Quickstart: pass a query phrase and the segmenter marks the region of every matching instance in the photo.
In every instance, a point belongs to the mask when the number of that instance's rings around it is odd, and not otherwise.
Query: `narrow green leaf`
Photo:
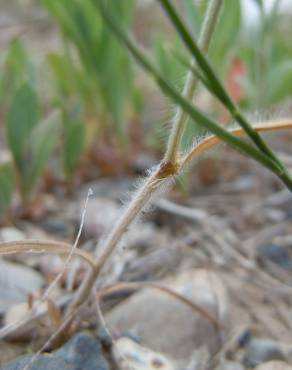
[[[192,56],[196,61],[198,65],[202,70],[206,77],[213,85],[217,96],[220,96],[223,101],[230,111],[234,110],[234,104],[231,99],[226,92],[223,86],[210,64],[207,58],[204,56],[196,42],[190,33],[185,26],[183,22],[180,18],[175,9],[168,0],[158,0],[168,16],[185,45],[192,55]]]
[[[276,103],[284,99],[292,96],[292,61],[288,61],[286,60],[280,64],[270,71],[269,75],[267,76],[269,88],[267,94],[269,103]]]
[[[161,74],[171,82],[178,86],[182,87],[183,81],[182,77],[185,76],[187,70],[185,65],[179,62],[179,57],[186,59],[182,53],[181,43],[178,38],[173,38],[170,42],[165,40],[161,34],[156,34],[153,41],[153,45],[154,57],[157,65]]]
[[[72,95],[79,93],[84,105],[89,111],[89,115],[101,115],[100,121],[111,126],[111,132],[125,143],[127,137],[126,132],[128,106],[131,101],[132,94],[134,89],[132,64],[125,49],[121,47],[108,29],[106,24],[102,21],[100,15],[95,6],[95,0],[41,0],[60,25],[67,43],[74,46],[73,52],[77,51],[78,60],[76,62],[76,53],[72,59],[67,51],[65,55],[67,62],[66,73],[72,74],[69,80],[75,84],[61,84],[61,89],[66,92],[65,99],[72,99]],[[123,28],[128,28],[133,18],[134,6],[134,0],[125,1],[111,1],[106,4],[111,11],[119,16],[120,23]],[[64,67],[56,59],[52,61],[54,69],[60,76],[59,70]],[[105,131],[101,124],[100,129]],[[70,62],[75,68],[70,67]]]
[[[263,7],[263,0],[253,0],[259,7],[261,10]]]
[[[168,95],[186,111],[200,125],[209,130],[224,141],[246,152],[245,154],[255,155],[260,161],[269,162],[268,157],[259,155],[261,153],[239,138],[234,136],[224,129],[218,124],[203,114],[200,110],[193,106],[178,92],[171,86],[165,78],[164,79],[147,57],[119,26],[107,11],[101,2],[99,6],[103,16],[117,36],[129,49],[137,60],[148,73],[153,77],[164,92]],[[270,167],[274,167],[272,162]]]
[[[193,119],[201,126],[209,130],[223,141],[227,143],[238,150],[242,153],[256,160],[272,171],[292,190],[292,179],[269,157],[240,138],[233,135],[203,113],[182,96],[168,81],[164,79],[143,52],[119,25],[107,10],[102,1],[99,4],[99,8],[103,17],[116,35],[128,48],[136,59],[141,65],[154,79],[163,91],[170,97]]]
[[[200,9],[199,3],[193,0],[185,0],[182,4],[184,8],[185,14],[189,24],[190,28],[191,29],[194,36],[198,36],[201,27],[202,21],[202,15]]]
[[[221,76],[225,75],[227,68],[230,64],[230,57],[234,48],[236,47],[240,32],[241,28],[241,7],[240,0],[235,0],[231,1],[224,1],[223,6],[217,27],[216,26],[216,31],[212,40],[212,43],[210,48],[209,57],[212,62],[212,65],[216,67],[216,72],[220,71]]]
[[[166,13],[185,44],[192,54],[193,57],[201,68],[212,86],[219,100],[224,103],[225,106],[229,111],[233,117],[245,131],[246,133],[258,148],[261,151],[267,156],[271,158],[284,173],[288,176],[288,171],[278,157],[274,153],[261,137],[258,132],[254,130],[252,126],[243,114],[239,110],[234,103],[221,82],[217,77],[215,72],[201,51],[190,33],[185,26],[183,22],[175,9],[172,5],[169,0],[158,0],[161,4]]]
[[[37,96],[33,88],[27,83],[18,89],[15,95],[10,108],[7,119],[7,133],[8,143],[12,153],[16,165],[21,169],[25,164],[25,152],[31,132],[38,123],[40,116],[40,109]]]
[[[65,131],[64,134],[64,165],[65,173],[68,180],[72,177],[84,150],[85,144],[85,128],[83,123],[79,121],[73,121],[69,121],[64,122]]]
[[[11,164],[6,163],[1,165],[0,166],[0,208],[1,212],[5,212],[6,209],[10,206],[15,186],[15,178],[13,168]]]
[[[26,167],[22,173],[23,177],[23,189],[25,196],[29,197],[34,189],[38,180],[39,180],[47,164],[51,154],[57,143],[59,135],[60,121],[59,114],[56,112],[52,112],[45,120],[39,123],[39,125],[35,127],[30,136],[29,143],[29,149],[26,154],[28,159]]]
[[[9,104],[11,103],[11,99],[17,90],[28,80],[33,86],[35,83],[35,71],[31,62],[28,54],[23,44],[19,39],[15,39],[10,43],[6,53],[3,65],[3,69],[1,79],[1,87],[0,91],[1,105],[6,109]]]

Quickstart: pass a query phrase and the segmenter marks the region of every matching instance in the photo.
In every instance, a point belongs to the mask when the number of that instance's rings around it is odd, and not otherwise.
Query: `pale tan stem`
[[[160,166],[145,182],[124,212],[111,232],[106,239],[102,246],[102,254],[96,259],[95,268],[89,272],[79,289],[73,303],[70,307],[69,312],[71,312],[88,298],[91,292],[93,286],[102,268],[115,249],[116,245],[130,225],[144,207],[149,201],[157,189],[159,187],[167,181],[171,176],[167,176],[163,177],[161,172],[162,166]],[[205,151],[211,148],[222,141],[213,135],[203,140],[194,148],[180,161],[179,172],[195,157]],[[279,120],[281,121],[266,122],[260,123],[253,127],[258,131],[275,131],[273,130],[292,128],[292,120]],[[230,130],[233,134],[239,136],[245,132],[240,128],[234,128],[236,129]]]
[[[164,161],[176,164],[178,161],[180,146],[183,134],[186,124],[188,118],[188,114],[183,110],[178,106],[173,121],[172,129],[169,138],[166,152],[164,157]],[[203,23],[198,42],[203,52],[207,54],[217,21],[218,20],[221,6],[222,6],[223,0],[210,0],[204,21]],[[192,99],[198,82],[198,79],[190,70],[187,75],[186,80],[183,91],[183,95],[188,99]]]
[[[79,289],[72,304],[69,308],[69,312],[71,312],[89,297],[93,286],[103,266],[114,250],[117,244],[125,232],[140,212],[149,201],[156,190],[160,185],[168,180],[173,175],[177,174],[176,168],[176,164],[178,160],[177,154],[187,117],[181,109],[178,110],[179,115],[176,115],[175,123],[170,137],[167,151],[163,161],[158,169],[152,173],[130,203],[101,246],[101,252],[97,258],[94,270],[90,271],[84,280]],[[200,43],[203,50],[207,51],[210,42],[223,0],[210,0],[200,37]],[[194,92],[195,86],[197,82],[191,73],[189,72],[184,90],[185,97],[191,98]],[[168,163],[172,164],[173,166],[168,167]]]
[[[158,188],[167,178],[161,178],[161,170],[160,167],[151,174],[149,178],[147,178],[144,184],[136,194],[115,225],[101,246],[100,245],[101,250],[98,257],[96,259],[94,270],[89,272],[79,289],[70,311],[82,303],[89,295],[92,289],[93,285],[103,266],[114,250],[117,244],[127,230],[129,226],[148,202]]]
[[[72,248],[72,245],[63,242],[55,241],[30,240],[20,240],[22,241],[0,242],[0,255],[6,254],[25,253],[50,253],[65,254],[69,254]],[[94,265],[94,258],[88,253],[84,251],[79,249],[75,249],[73,255],[79,256],[83,259],[93,267]]]
[[[187,166],[195,157],[197,157],[214,146],[222,142],[222,140],[214,135],[209,136],[204,139],[188,153],[182,158],[180,165],[180,170]],[[281,129],[285,129],[292,128],[292,119],[285,119],[287,120],[267,121],[263,122],[253,125],[254,129],[259,132],[276,131]],[[233,135],[238,136],[245,134],[245,131],[241,128],[236,128],[229,130]]]
[[[161,184],[164,180],[158,177],[160,172],[161,171],[157,170],[148,178],[140,190],[136,194],[133,199],[107,237],[102,246],[102,250],[100,255],[97,259],[96,268],[98,271],[102,267],[113,251],[115,247],[129,226],[134,220],[139,213],[144,207]]]

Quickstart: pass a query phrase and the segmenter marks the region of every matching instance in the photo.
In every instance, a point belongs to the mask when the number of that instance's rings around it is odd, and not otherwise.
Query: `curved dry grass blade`
[[[69,254],[72,248],[72,244],[56,241],[29,240],[20,240],[22,241],[0,242],[0,255],[20,253],[44,253],[65,254]],[[93,267],[94,265],[94,260],[92,256],[88,253],[84,251],[79,249],[74,249],[74,255],[79,256]]]
[[[204,152],[210,149],[216,145],[221,143],[223,141],[218,136],[212,135],[204,139],[188,153],[182,159],[180,166],[181,169],[190,163],[194,158],[199,156]],[[270,121],[262,122],[253,126],[253,129],[259,132],[263,132],[276,131],[281,129],[285,129],[292,128],[292,119],[285,119],[287,120]],[[247,133],[245,131],[243,128],[239,127],[240,128],[235,128],[230,130],[230,134],[231,133],[236,136],[241,136]]]
[[[163,292],[172,296],[183,303],[187,305],[193,310],[201,315],[213,324],[217,329],[224,329],[223,323],[221,323],[200,306],[181,294],[166,286],[156,282],[123,282],[119,283],[111,285],[113,286],[106,287],[100,290],[97,294],[97,299],[102,299],[108,295],[119,292],[122,290],[135,290],[145,288],[151,288],[159,290]]]

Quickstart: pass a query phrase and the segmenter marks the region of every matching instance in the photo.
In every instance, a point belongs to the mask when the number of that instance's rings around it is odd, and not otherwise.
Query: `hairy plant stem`
[[[165,162],[162,162],[160,166],[148,177],[143,185],[134,197],[102,245],[102,250],[100,255],[96,258],[94,266],[88,273],[80,287],[69,309],[68,314],[75,310],[89,297],[96,280],[103,266],[113,252],[117,244],[130,225],[160,187],[173,176],[177,175],[186,168],[195,157],[210,149],[222,141],[216,135],[211,135],[199,143],[196,147],[191,150],[183,157],[179,159],[178,167],[173,168],[165,167]],[[292,120],[277,120],[279,121],[263,122],[252,127],[258,132],[275,131],[281,129],[285,129],[292,128]],[[235,136],[240,136],[246,133],[241,127],[230,130]]]
[[[164,158],[164,161],[176,164],[178,160],[179,152],[182,138],[183,134],[188,118],[188,114],[180,107],[178,107],[174,116],[172,129],[170,134],[166,151]],[[207,52],[209,48],[214,31],[219,15],[223,0],[210,0],[209,4],[204,20],[200,34],[199,39],[199,44],[203,52]],[[184,97],[190,100],[192,100],[195,91],[198,83],[198,79],[190,70],[187,75],[186,80],[184,87],[183,92]]]
[[[69,308],[67,314],[70,314],[83,304],[89,297],[96,280],[102,268],[111,255],[129,226],[146,205],[150,203],[152,197],[156,192],[158,188],[173,177],[179,174],[192,158],[192,148],[188,157],[182,158],[179,152],[181,140],[187,117],[190,115],[196,120],[208,128],[220,138],[214,141],[214,145],[223,140],[244,153],[255,159],[270,169],[291,189],[292,181],[288,173],[283,172],[278,162],[274,161],[268,156],[248,144],[243,140],[238,139],[239,134],[236,131],[234,137],[229,131],[225,131],[218,125],[203,115],[199,110],[195,110],[189,101],[193,94],[197,83],[197,78],[192,76],[189,72],[184,91],[187,100],[182,96],[158,74],[156,70],[144,55],[137,49],[133,43],[116,25],[101,6],[100,10],[114,31],[121,39],[139,62],[153,77],[162,89],[166,93],[180,104],[183,109],[178,110],[171,133],[166,153],[158,168],[153,171],[135,195],[107,237],[101,244],[99,248],[100,252],[95,260],[94,267],[88,274],[79,288],[72,303]],[[201,43],[204,43],[203,48],[208,48],[219,12],[223,0],[211,0],[204,25],[205,30],[200,37]],[[211,146],[206,145],[205,151]],[[243,126],[247,123],[243,120]],[[266,129],[272,129],[273,125]],[[249,131],[245,131],[249,136]]]
[[[271,170],[275,172],[290,189],[292,189],[292,180],[282,163],[263,140],[257,132],[253,130],[251,125],[248,121],[236,106],[215,72],[207,59],[201,51],[196,42],[180,17],[175,8],[169,0],[158,0],[180,36],[182,40],[203,71],[207,80],[207,84],[211,90],[230,112],[234,119],[243,127],[247,134],[264,156],[262,158],[262,164],[266,163]],[[180,100],[187,100],[181,94]],[[194,69],[191,66],[190,70]]]
[[[165,172],[164,166],[162,165],[151,174],[146,180],[142,187],[138,191],[113,228],[103,243],[100,247],[101,250],[98,257],[96,258],[94,268],[90,270],[80,287],[78,292],[69,309],[70,312],[80,305],[84,300],[88,298],[95,281],[108,258],[110,257],[117,244],[129,226],[148,202],[159,187],[164,181],[169,179],[170,174]]]
[[[179,149],[184,129],[187,121],[188,115],[183,109],[178,108],[175,117],[166,152],[163,160],[159,168],[151,174],[137,193],[101,246],[101,254],[97,257],[94,269],[90,270],[80,287],[74,300],[69,308],[69,314],[73,311],[89,297],[93,286],[103,266],[114,250],[117,244],[127,229],[151,198],[159,186],[172,176],[177,174],[179,158]],[[210,0],[206,13],[202,27],[199,40],[201,48],[205,53],[208,50],[219,14],[223,0]],[[186,80],[183,93],[187,98],[192,99],[198,80],[189,70]]]

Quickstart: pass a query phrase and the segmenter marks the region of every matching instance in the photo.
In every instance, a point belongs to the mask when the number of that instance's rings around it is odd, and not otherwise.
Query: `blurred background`
[[[172,103],[166,100],[154,85],[135,64],[127,52],[115,39],[102,22],[92,0],[2,0],[0,6],[0,127],[1,133],[0,196],[1,222],[11,221],[16,213],[19,217],[46,209],[44,194],[60,196],[72,194],[80,185],[101,178],[143,175],[147,169],[157,162],[163,152],[173,108]],[[262,118],[289,113],[292,84],[292,45],[290,40],[292,10],[291,1],[230,0],[225,2],[225,7],[210,52],[210,59],[236,102],[257,121]],[[124,27],[132,31],[141,45],[146,48],[162,72],[178,87],[182,86],[186,72],[177,55],[188,55],[157,3],[150,0],[127,0],[112,2],[112,11],[119,16]],[[177,0],[176,3],[197,38],[207,1]],[[228,123],[228,117],[223,109],[200,87],[196,97],[197,104],[224,124]],[[188,148],[201,133],[193,123],[189,122],[184,138],[184,147]],[[218,181],[213,178],[217,170],[212,160],[212,168],[203,166],[202,181]],[[188,193],[192,179],[186,174],[179,183],[180,191]]]

